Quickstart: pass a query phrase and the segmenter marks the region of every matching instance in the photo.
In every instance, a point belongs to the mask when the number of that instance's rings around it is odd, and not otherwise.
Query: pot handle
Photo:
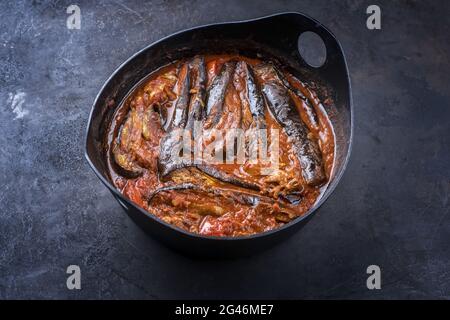
[[[314,69],[320,73],[333,74],[333,73],[342,74],[342,73],[347,74],[347,69],[345,57],[343,50],[339,42],[333,34],[325,27],[319,23],[315,23],[315,24],[306,29],[302,30],[298,33],[297,40],[298,42],[299,37],[305,32],[309,31],[314,33],[321,38],[326,49],[326,58],[324,63],[320,66],[316,67],[309,65],[301,55],[298,49],[298,55],[301,60],[310,68]]]

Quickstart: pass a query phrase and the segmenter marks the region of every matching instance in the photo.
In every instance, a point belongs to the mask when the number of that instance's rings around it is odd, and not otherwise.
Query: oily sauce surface
[[[123,195],[162,220],[179,228],[195,233],[211,236],[243,236],[267,231],[279,227],[304,213],[316,203],[327,186],[333,167],[335,148],[335,136],[324,106],[312,89],[280,67],[272,68],[271,62],[234,55],[206,55],[172,63],[151,74],[132,91],[115,113],[106,141],[110,178]],[[190,129],[194,118],[199,120],[201,130],[214,129],[225,132],[229,129],[267,129],[267,145],[276,142],[269,132],[274,129],[278,130],[278,166],[269,174],[262,174],[262,168],[268,167],[269,163],[253,162],[246,158],[244,163],[185,164],[175,165],[163,155],[172,147],[169,135],[177,129]],[[194,136],[191,146],[197,143],[202,151],[215,139],[207,136],[200,142]],[[304,173],[310,169],[312,175],[316,174],[319,162],[324,176],[315,180]],[[244,153],[249,157],[252,152],[247,148]],[[285,117],[287,111],[282,106],[289,108],[289,116]],[[283,105],[283,101],[288,101],[289,106]]]

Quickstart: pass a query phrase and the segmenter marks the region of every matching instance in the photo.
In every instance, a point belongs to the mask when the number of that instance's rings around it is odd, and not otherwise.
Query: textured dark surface
[[[239,0],[220,5],[221,1],[157,1],[153,3],[129,2],[78,2],[82,16],[81,30],[67,30],[66,25],[66,7],[73,2],[17,1],[0,3],[0,185],[0,298],[450,298],[450,222],[449,207],[450,179],[450,76],[449,1],[376,1],[382,10],[382,30],[370,31],[365,27],[367,1],[259,1],[255,4]],[[203,261],[180,256],[151,239],[129,220],[118,204],[89,168],[83,156],[84,133],[90,107],[103,82],[122,61],[151,42],[183,28],[214,22],[252,18],[286,10],[303,12],[318,19],[333,31],[342,44],[348,60],[353,87],[355,129],[353,151],[348,168],[338,188],[307,226],[288,241],[262,254],[250,258],[224,261]],[[80,265],[82,274],[82,290],[69,291],[66,287],[66,267],[71,264]],[[380,265],[382,272],[382,289],[373,291],[366,289],[366,267],[372,264]]]

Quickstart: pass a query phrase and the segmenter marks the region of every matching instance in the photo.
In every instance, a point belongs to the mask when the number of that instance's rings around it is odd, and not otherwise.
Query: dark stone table
[[[382,9],[382,30],[366,29],[366,8],[372,1],[241,1],[181,1],[129,2],[75,1],[81,9],[81,30],[68,30],[66,9],[73,1],[2,1],[0,5],[0,99],[1,103],[0,126],[0,298],[370,298],[450,298],[450,86],[450,13],[448,1],[375,1]],[[315,17],[331,29],[340,40],[346,53],[352,80],[355,111],[354,146],[349,166],[339,186],[322,208],[304,229],[282,244],[257,256],[235,260],[199,260],[179,255],[146,236],[125,214],[107,190],[95,176],[84,159],[84,133],[90,107],[103,82],[122,61],[151,42],[184,28],[214,22],[252,18],[282,11],[300,11]],[[71,264],[80,265],[82,290],[66,289],[66,267]],[[371,264],[381,266],[382,290],[368,290],[366,268]]]

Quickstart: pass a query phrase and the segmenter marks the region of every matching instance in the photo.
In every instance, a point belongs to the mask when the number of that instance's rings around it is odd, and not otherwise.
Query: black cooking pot
[[[121,65],[109,78],[103,86],[94,102],[88,124],[86,140],[86,157],[94,172],[112,193],[131,218],[150,235],[160,240],[169,246],[185,253],[203,256],[229,256],[248,255],[273,245],[301,228],[334,190],[344,172],[351,148],[352,134],[352,106],[350,82],[346,62],[341,46],[332,33],[317,21],[299,13],[283,13],[246,21],[213,24],[190,29],[176,33],[152,44],[137,53]],[[154,70],[175,60],[192,56],[202,53],[237,53],[252,57],[260,57],[278,61],[289,68],[292,73],[311,85],[315,85],[315,89],[322,101],[329,98],[335,105],[326,109],[334,128],[336,137],[336,151],[334,167],[328,188],[315,206],[302,216],[275,230],[250,236],[238,237],[208,237],[190,233],[167,224],[123,196],[112,184],[108,173],[104,143],[110,121],[114,112],[124,98],[137,83]],[[325,44],[327,55],[325,63],[319,68],[310,67],[302,58],[298,50],[298,37],[307,30],[318,34]]]

